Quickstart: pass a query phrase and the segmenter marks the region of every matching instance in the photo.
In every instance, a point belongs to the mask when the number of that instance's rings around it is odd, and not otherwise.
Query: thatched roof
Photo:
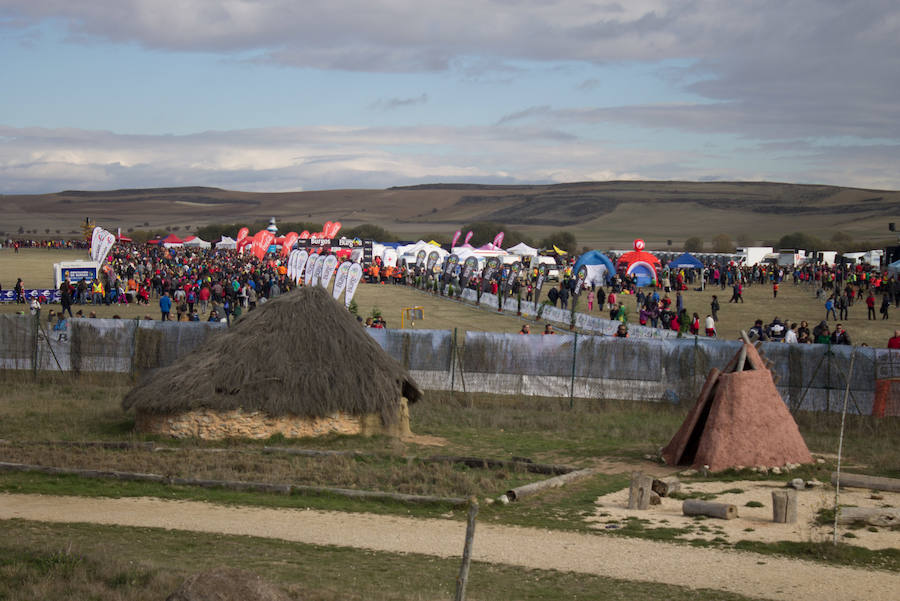
[[[350,313],[323,288],[314,286],[301,288],[265,303],[225,331],[211,336],[207,344],[185,356],[172,365],[153,372],[126,395],[121,404],[126,411],[131,408],[154,413],[175,413],[203,408],[227,411],[233,409],[258,410],[274,416],[290,414],[322,418],[339,410],[352,415],[381,414],[386,423],[394,423],[398,414],[401,395],[413,403],[422,396],[419,388],[403,367],[383,350]]]

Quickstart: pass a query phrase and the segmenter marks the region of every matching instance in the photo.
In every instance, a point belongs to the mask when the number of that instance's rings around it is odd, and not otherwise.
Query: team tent
[[[896,274],[900,274],[900,260],[898,260],[888,265],[887,270],[888,272]]]
[[[211,243],[203,240],[201,238],[194,236],[190,236],[184,240],[184,247],[202,248],[206,249],[211,248]]]
[[[615,271],[615,269],[610,259],[595,249],[586,253],[582,254],[576,262],[572,272],[577,274],[583,265],[587,267],[587,276],[584,283],[591,286],[602,286],[606,284],[608,280]]]
[[[184,241],[173,234],[171,234],[164,238],[157,243],[162,245],[166,248],[179,247],[183,247]]]
[[[523,242],[522,242],[510,248],[506,249],[508,253],[524,257],[526,256],[531,257],[536,257],[538,254],[538,249],[529,246]]]
[[[219,241],[215,243],[216,250],[236,250],[237,246],[236,240],[227,236],[223,236]]]
[[[685,252],[685,253],[674,259],[668,263],[668,267],[672,269],[701,269],[704,267],[702,262],[689,253]]]

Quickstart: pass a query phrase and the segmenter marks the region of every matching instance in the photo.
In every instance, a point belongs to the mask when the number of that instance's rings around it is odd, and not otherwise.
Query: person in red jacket
[[[874,292],[870,291],[866,299],[866,304],[868,309],[867,320],[876,320],[875,307],[875,299]]]
[[[900,349],[900,330],[895,330],[893,337],[888,340],[887,348],[892,349]]]

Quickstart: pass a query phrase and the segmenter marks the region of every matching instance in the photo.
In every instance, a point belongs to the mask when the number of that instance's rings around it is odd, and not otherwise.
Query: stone
[[[770,469],[770,473],[774,474],[775,475],[779,475],[782,473],[782,469],[777,466],[775,466]]]
[[[820,487],[824,486],[824,483],[814,478],[806,482],[806,486],[812,488]]]
[[[789,484],[789,486],[797,490],[803,490],[807,487],[805,481],[801,478],[793,478]]]
[[[649,504],[652,505],[661,505],[661,499],[660,495],[655,492],[651,491],[649,500]]]
[[[821,458],[817,458],[816,461],[817,464],[823,464],[825,463],[825,459]]]
[[[510,501],[508,496],[506,494],[502,494],[498,499],[498,502],[503,505],[507,505]]]

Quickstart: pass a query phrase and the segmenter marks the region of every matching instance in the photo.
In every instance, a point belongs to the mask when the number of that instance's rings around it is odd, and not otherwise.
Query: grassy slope
[[[818,233],[843,230],[860,239],[887,238],[887,223],[900,215],[899,192],[756,182],[599,182],[529,187],[442,186],[362,190],[338,190],[267,194],[196,188],[26,196],[7,195],[2,199],[10,232],[19,228],[68,232],[76,229],[85,215],[108,228],[159,228],[168,226],[195,227],[209,223],[264,219],[274,215],[282,220],[341,221],[346,227],[370,221],[412,239],[433,232],[452,232],[460,224],[487,219],[510,223],[536,237],[555,229],[575,230],[581,244],[597,247],[622,246],[641,235],[653,246],[672,238],[678,246],[685,238],[697,235],[708,241],[722,231],[734,237],[745,233],[758,240],[773,239],[798,229]]]

